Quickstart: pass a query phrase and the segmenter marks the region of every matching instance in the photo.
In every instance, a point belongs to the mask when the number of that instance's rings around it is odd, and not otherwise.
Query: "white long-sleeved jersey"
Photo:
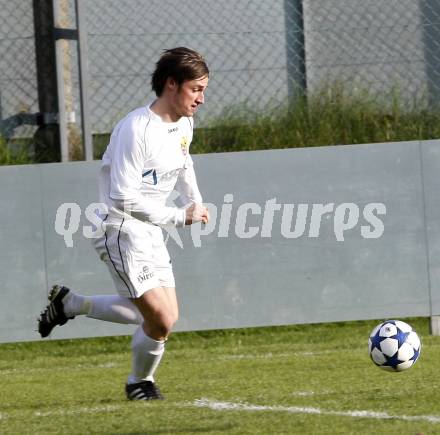
[[[192,202],[201,203],[202,199],[197,184],[189,149],[193,134],[193,119],[185,117],[174,123],[167,123],[151,110],[150,105],[132,111],[115,126],[109,144],[103,156],[99,180],[101,202],[105,203],[111,215],[121,216],[121,211],[124,217],[131,216],[142,221],[158,225],[166,225],[185,226],[185,208],[172,207],[166,206],[166,200],[174,189],[180,194],[179,203],[184,206]]]

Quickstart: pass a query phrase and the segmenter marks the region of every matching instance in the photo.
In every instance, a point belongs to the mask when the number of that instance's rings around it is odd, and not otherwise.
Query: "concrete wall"
[[[181,309],[177,330],[192,330],[410,316],[427,316],[440,313],[440,248],[439,199],[440,141],[430,141],[215,154],[194,156],[200,186],[206,202],[212,203],[212,224],[203,230],[210,233],[204,236],[189,228],[180,231],[181,247],[178,238],[170,238],[168,245],[173,260]],[[83,225],[91,226],[84,216],[86,206],[97,200],[96,180],[99,162],[0,167],[0,277],[0,341],[36,340],[35,320],[44,304],[48,285],[60,282],[84,294],[114,293],[113,285],[105,266],[98,259],[89,240],[82,235]],[[133,328],[82,318],[55,330],[52,338],[82,337],[130,333]],[[56,213],[62,203],[78,203],[82,211],[78,231],[72,235],[73,248],[66,247],[62,228],[55,231]],[[386,210],[375,209],[376,221],[367,213],[372,204],[383,204]],[[318,210],[323,206],[330,210],[319,217]],[[289,217],[289,204],[294,204],[293,212]],[[73,223],[67,219],[65,229]]]

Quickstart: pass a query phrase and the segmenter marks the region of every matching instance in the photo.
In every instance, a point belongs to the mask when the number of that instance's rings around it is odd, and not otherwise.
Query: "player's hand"
[[[186,209],[186,217],[185,224],[188,225],[193,224],[191,223],[201,222],[205,224],[209,221],[209,212],[207,208],[201,204],[199,204],[193,203],[191,206]]]

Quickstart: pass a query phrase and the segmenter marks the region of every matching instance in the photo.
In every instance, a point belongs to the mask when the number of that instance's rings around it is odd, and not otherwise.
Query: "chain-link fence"
[[[188,46],[201,52],[207,60],[211,71],[210,83],[204,109],[198,114],[197,125],[205,125],[230,107],[244,105],[259,110],[287,103],[303,92],[309,96],[336,82],[349,92],[361,89],[384,95],[393,89],[398,89],[403,98],[426,97],[432,104],[437,103],[440,87],[440,3],[436,0],[275,0],[238,1],[190,0],[80,0],[86,8],[85,23],[87,30],[89,75],[87,84],[90,103],[90,120],[94,135],[109,133],[117,120],[132,109],[145,104],[154,97],[150,89],[150,75],[162,50],[177,46]],[[38,105],[38,89],[32,9],[42,2],[22,0],[0,0],[0,126],[2,135],[8,137],[29,136],[30,126],[15,128],[13,121],[18,114],[43,111]],[[74,41],[64,49],[63,60],[66,112],[76,114],[70,121],[79,122],[78,68]],[[74,0],[54,0],[64,11],[65,20],[61,25],[75,27]]]
[[[376,0],[304,0],[304,21],[307,81],[310,91],[330,80],[339,80],[350,88],[365,87],[377,92],[386,92],[392,87],[398,88],[402,93],[411,96],[425,94],[438,94],[440,83],[437,71],[440,64],[439,36],[440,24],[440,3],[436,0],[390,0],[385,2]]]
[[[205,55],[211,71],[210,84],[204,109],[199,115],[206,119],[218,115],[224,108],[244,102],[262,107],[273,101],[282,101],[288,94],[287,66],[287,47],[286,28],[289,27],[288,34],[300,32],[300,17],[286,17],[285,2],[261,0],[251,2],[228,0],[219,2],[214,0],[170,1],[155,0],[147,2],[136,0],[101,0],[89,4],[87,24],[90,59],[90,90],[94,108],[92,112],[93,124],[98,131],[107,131],[120,115],[154,97],[150,90],[150,75],[162,50],[177,46],[187,46],[195,49]],[[294,53],[296,68],[301,71],[301,57]]]
[[[12,1],[0,0],[0,137],[14,137],[32,136],[34,129],[27,124],[30,120],[27,115],[38,111],[37,75],[36,62],[34,24],[32,4],[31,0]]]
[[[203,53],[208,60],[212,73],[205,108],[199,114],[205,119],[216,116],[227,107],[246,103],[252,108],[284,103],[298,91],[306,90],[313,93],[336,81],[344,84],[347,90],[358,88],[384,93],[396,87],[408,96],[428,94],[436,98],[440,86],[439,67],[440,5],[439,1],[392,0],[385,2],[377,0],[311,0],[207,1],[169,1],[101,0],[88,4],[88,23],[91,77],[90,87],[94,109],[92,115],[95,131],[108,131],[116,119],[128,109],[140,105],[153,96],[149,90],[149,76],[162,49],[181,45],[193,47]]]

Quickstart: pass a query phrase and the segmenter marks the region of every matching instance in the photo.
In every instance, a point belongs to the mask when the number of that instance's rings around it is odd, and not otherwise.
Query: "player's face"
[[[174,110],[179,117],[189,117],[194,115],[198,109],[199,106],[204,103],[204,93],[208,85],[209,78],[206,76],[199,79],[192,80],[183,82],[176,90],[173,101]]]

